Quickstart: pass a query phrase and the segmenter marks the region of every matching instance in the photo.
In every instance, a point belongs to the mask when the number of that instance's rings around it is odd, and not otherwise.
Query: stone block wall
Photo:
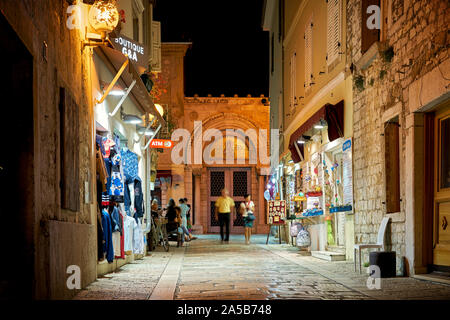
[[[414,246],[414,243],[405,242],[405,230],[408,223],[413,223],[406,218],[415,216],[406,212],[409,202],[414,201],[413,196],[407,192],[407,175],[411,174],[413,168],[408,167],[406,159],[413,156],[405,145],[409,135],[405,121],[409,115],[419,107],[423,106],[426,101],[416,103],[413,109],[409,100],[409,94],[412,84],[435,68],[439,68],[442,78],[449,77],[450,11],[449,1],[443,0],[413,1],[403,0],[383,1],[384,14],[381,20],[386,22],[381,40],[374,53],[361,54],[361,0],[347,0],[347,69],[353,64],[353,78],[361,76],[364,88],[353,85],[354,131],[354,165],[355,235],[355,243],[364,243],[375,242],[380,222],[384,216],[391,216],[391,223],[388,232],[388,241],[390,249],[397,252],[397,269],[400,274],[403,270],[403,263],[407,246]],[[387,215],[385,207],[384,144],[383,134],[385,122],[391,119],[397,115],[400,126],[400,178],[401,212]],[[432,84],[423,84],[418,93],[419,98],[427,95]],[[391,46],[394,54],[390,62],[386,54]],[[368,261],[368,253],[364,253],[364,261]],[[373,60],[366,55],[373,54]]]
[[[34,227],[32,231],[34,239],[34,297],[38,299],[55,298],[68,298],[67,292],[59,295],[64,290],[65,282],[57,279],[55,267],[50,261],[53,238],[49,238],[49,221],[63,221],[71,224],[53,223],[52,232],[58,234],[70,230],[75,233],[79,229],[78,225],[84,225],[85,229],[95,229],[95,174],[92,130],[93,120],[90,75],[90,49],[82,50],[82,41],[79,29],[69,30],[66,25],[68,1],[41,0],[37,1],[27,0],[0,0],[0,10],[33,57],[34,143],[35,180]],[[60,169],[59,90],[63,86],[73,97],[79,109],[79,160],[80,210],[76,212],[61,210],[60,201]],[[66,265],[77,264],[91,266],[82,270],[82,278],[94,280],[96,273],[96,257],[91,255],[95,259],[89,262],[85,261],[87,255],[79,255],[80,250],[96,250],[96,237],[90,234],[89,241],[65,241],[58,244],[59,249],[65,253],[65,257],[57,257],[61,263]],[[85,191],[90,193],[90,203],[85,203],[84,198]],[[85,190],[85,182],[89,183],[89,190]],[[46,45],[46,58],[43,54]]]

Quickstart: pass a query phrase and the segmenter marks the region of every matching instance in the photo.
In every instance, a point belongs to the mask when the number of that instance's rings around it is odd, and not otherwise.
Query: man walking
[[[232,198],[230,197],[227,189],[222,189],[221,193],[221,197],[218,198],[215,204],[215,219],[219,221],[220,226],[220,230],[221,240],[227,242],[229,241],[229,237],[230,219],[231,213],[234,210],[235,204]],[[224,239],[224,234],[223,230],[225,224],[226,234]]]

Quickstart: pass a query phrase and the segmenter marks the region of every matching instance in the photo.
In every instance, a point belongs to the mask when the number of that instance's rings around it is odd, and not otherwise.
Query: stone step
[[[345,254],[329,251],[311,251],[311,256],[324,260],[331,261],[344,261],[345,259]]]
[[[327,246],[326,249],[326,251],[329,251],[338,253],[343,254],[344,254],[344,256],[346,251],[344,246]]]

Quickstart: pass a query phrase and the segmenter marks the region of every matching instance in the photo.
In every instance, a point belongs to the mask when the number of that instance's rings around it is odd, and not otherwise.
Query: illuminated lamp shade
[[[160,115],[163,116],[164,114],[164,110],[163,106],[159,104],[155,104],[155,106]]]
[[[96,0],[92,6],[89,11],[89,23],[96,31],[104,33],[108,32],[113,31],[118,24],[119,20],[119,14],[116,6],[115,1],[109,0]]]

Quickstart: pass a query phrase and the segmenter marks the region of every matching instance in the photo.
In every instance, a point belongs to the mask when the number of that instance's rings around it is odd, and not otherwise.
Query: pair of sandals
[[[189,241],[194,240],[198,239],[198,238],[194,236],[192,238],[188,238],[188,239],[184,241],[189,242],[191,242]]]

